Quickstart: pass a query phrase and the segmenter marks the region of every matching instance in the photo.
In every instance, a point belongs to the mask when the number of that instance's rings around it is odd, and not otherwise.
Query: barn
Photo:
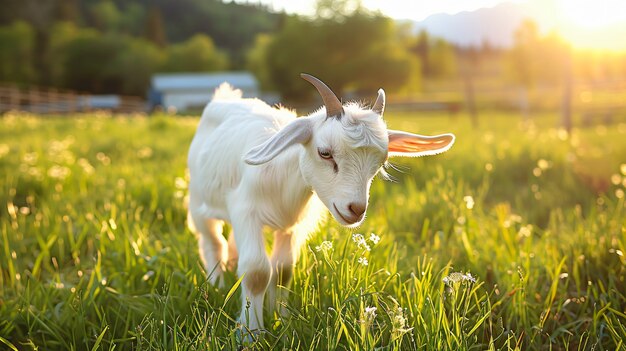
[[[233,86],[243,91],[244,97],[259,97],[259,86],[255,76],[248,72],[241,71],[239,72],[186,73],[163,73],[155,74],[151,80],[151,86],[148,96],[149,103],[152,109],[161,107],[170,111],[190,111],[202,109],[206,104],[211,99],[216,88],[224,82],[228,82]]]

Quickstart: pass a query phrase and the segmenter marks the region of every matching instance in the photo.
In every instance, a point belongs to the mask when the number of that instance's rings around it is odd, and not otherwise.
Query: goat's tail
[[[242,90],[233,88],[233,86],[226,82],[224,82],[216,89],[214,93],[213,100],[225,100],[242,99]]]

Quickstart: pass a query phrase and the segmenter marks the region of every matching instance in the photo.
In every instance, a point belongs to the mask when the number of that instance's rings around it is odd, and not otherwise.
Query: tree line
[[[47,86],[99,93],[145,95],[152,75],[157,72],[199,72],[246,69],[254,73],[264,89],[277,91],[288,99],[303,99],[311,93],[309,87],[297,77],[300,72],[310,72],[320,77],[337,91],[370,92],[382,86],[393,92],[418,91],[423,80],[451,79],[470,76],[495,57],[504,61],[504,79],[528,88],[544,83],[559,83],[562,79],[562,66],[572,49],[555,35],[542,36],[532,22],[524,23],[516,34],[514,48],[505,50],[485,43],[480,47],[459,48],[424,31],[416,33],[410,24],[402,23],[363,8],[358,0],[318,0],[315,16],[307,17],[274,12],[263,6],[213,0],[52,0],[44,2],[33,0],[2,0],[4,10],[0,14],[0,82]],[[578,54],[573,69],[578,76],[596,80],[600,76],[625,76],[624,55]]]
[[[248,69],[255,73],[264,88],[275,90],[290,98],[299,98],[309,93],[308,87],[297,79],[299,72],[313,72],[327,80],[338,91],[346,89],[375,89],[382,85],[394,90],[419,86],[424,59],[415,54],[419,39],[411,31],[380,14],[367,11],[356,1],[319,1],[317,15],[313,18],[276,13],[262,6],[221,2],[216,0],[183,0],[174,2],[162,0],[117,1],[113,0],[51,0],[43,6],[35,0],[13,1],[6,3],[7,10],[0,17],[0,81],[23,84],[52,86],[96,93],[114,93],[144,95],[154,72],[201,72],[234,69]]]

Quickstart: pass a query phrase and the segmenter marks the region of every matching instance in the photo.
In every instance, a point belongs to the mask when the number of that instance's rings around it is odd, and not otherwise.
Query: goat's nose
[[[350,203],[348,206],[349,209],[351,213],[352,214],[356,217],[359,218],[363,215],[366,209],[366,204],[362,203]]]

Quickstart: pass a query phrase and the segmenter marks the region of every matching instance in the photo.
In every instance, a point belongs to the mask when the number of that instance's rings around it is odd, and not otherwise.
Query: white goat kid
[[[451,133],[429,137],[387,129],[382,117],[385,104],[385,93],[381,88],[372,109],[365,109],[354,103],[343,105],[326,85],[315,77],[303,74],[303,78],[315,86],[323,99],[325,107],[305,117],[298,118],[290,111],[272,108],[258,99],[241,99],[241,91],[222,85],[204,111],[189,151],[188,164],[190,174],[189,195],[189,223],[199,234],[200,253],[211,283],[219,282],[228,263],[237,261],[238,275],[245,275],[242,282],[242,308],[240,322],[252,330],[261,330],[263,326],[263,303],[266,290],[270,287],[269,296],[271,304],[276,303],[276,284],[288,285],[300,247],[325,213],[320,201],[343,226],[356,227],[364,220],[368,202],[370,184],[389,156],[419,156],[436,154],[448,150],[455,140]],[[263,233],[264,226],[276,230],[272,258],[267,257]],[[227,242],[222,234],[224,220],[231,223],[232,231]]]

